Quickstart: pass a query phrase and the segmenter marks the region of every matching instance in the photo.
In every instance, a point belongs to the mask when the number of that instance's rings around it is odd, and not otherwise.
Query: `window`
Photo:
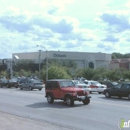
[[[55,81],[53,82],[52,83],[53,88],[59,88],[57,81]]]
[[[70,87],[75,86],[73,82],[71,81],[60,81],[59,83],[61,87]]]
[[[89,68],[94,68],[94,63],[93,62],[89,62]]]
[[[51,82],[47,82],[46,86],[45,86],[47,90],[48,90],[52,89],[52,85]]]
[[[124,89],[129,89],[130,87],[130,85],[128,84],[123,84],[121,88]]]

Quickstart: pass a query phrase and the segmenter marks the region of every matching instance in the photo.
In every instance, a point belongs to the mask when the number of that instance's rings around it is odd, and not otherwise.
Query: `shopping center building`
[[[48,60],[52,59],[65,60],[74,60],[77,64],[77,68],[95,68],[95,69],[99,67],[104,67],[109,69],[109,65],[111,61],[111,54],[102,53],[100,52],[96,53],[90,52],[78,52],[56,51],[41,51],[37,52],[33,52],[17,53],[13,53],[12,56],[12,60],[16,62],[18,61],[16,60],[26,59],[33,60],[36,62],[34,63],[39,63],[39,58],[40,60],[41,61],[47,58]],[[15,58],[16,56],[20,59]]]

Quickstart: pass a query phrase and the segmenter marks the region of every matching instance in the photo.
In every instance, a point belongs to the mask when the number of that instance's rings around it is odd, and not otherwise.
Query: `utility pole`
[[[41,50],[39,50],[39,78],[40,80],[40,76],[41,64]]]

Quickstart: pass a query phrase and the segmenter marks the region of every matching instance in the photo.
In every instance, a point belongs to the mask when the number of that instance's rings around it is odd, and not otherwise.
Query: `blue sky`
[[[10,58],[12,53],[29,52],[35,52],[40,49],[44,51],[44,47],[37,47],[37,45],[42,45],[48,50],[72,51],[85,52],[102,52],[109,53],[118,52],[123,54],[128,53],[130,49],[129,45],[130,39],[130,0],[93,0],[89,1],[85,0],[25,0],[20,1],[16,0],[0,0],[1,5],[0,12],[0,58]]]

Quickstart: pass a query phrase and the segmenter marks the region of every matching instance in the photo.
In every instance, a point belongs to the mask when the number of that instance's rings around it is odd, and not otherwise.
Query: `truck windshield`
[[[75,86],[73,82],[71,81],[59,81],[60,87],[71,87]]]

